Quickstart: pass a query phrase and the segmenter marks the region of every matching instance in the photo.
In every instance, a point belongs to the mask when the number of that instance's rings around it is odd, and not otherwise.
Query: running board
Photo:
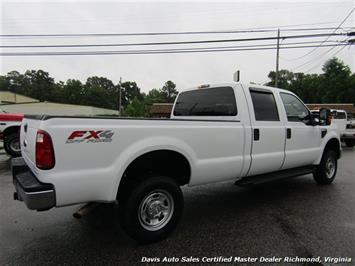
[[[279,171],[270,173],[252,176],[248,176],[243,178],[242,179],[235,182],[235,185],[242,186],[250,186],[265,183],[288,178],[304,175],[308,174],[313,173],[314,169],[314,166],[309,166],[305,167],[301,167],[284,170]]]

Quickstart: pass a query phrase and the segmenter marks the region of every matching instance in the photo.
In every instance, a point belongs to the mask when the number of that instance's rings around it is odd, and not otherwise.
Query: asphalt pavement
[[[328,186],[318,186],[310,175],[248,188],[240,188],[228,182],[183,189],[185,198],[185,208],[184,215],[176,231],[166,240],[149,245],[139,246],[123,232],[119,225],[116,205],[101,205],[81,220],[74,219],[72,215],[79,206],[62,207],[44,212],[29,211],[23,203],[13,200],[13,187],[9,165],[10,158],[0,149],[0,265],[42,265],[46,264],[61,265],[65,264],[86,265],[138,265],[149,258],[162,260],[165,256],[171,259],[191,256],[200,260],[200,265],[203,257],[277,257],[322,257],[322,265],[336,265],[323,262],[325,257],[345,257],[353,259],[348,263],[341,263],[337,265],[355,265],[355,149],[344,148],[342,157],[339,162],[338,174],[333,184]],[[292,265],[304,265],[302,262]]]

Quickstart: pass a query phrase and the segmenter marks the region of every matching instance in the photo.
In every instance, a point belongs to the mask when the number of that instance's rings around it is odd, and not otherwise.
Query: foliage
[[[318,75],[318,74],[295,73],[287,70],[280,70],[279,73],[278,87],[295,92],[305,103],[355,103],[355,74],[352,74],[350,68],[337,58],[332,58],[325,63],[322,69],[323,73]],[[271,71],[268,76],[271,80],[266,84],[274,87],[275,81],[275,72]]]
[[[136,82],[130,81],[115,84],[107,78],[94,76],[89,77],[84,84],[79,80],[69,79],[65,82],[55,82],[48,72],[41,70],[27,70],[23,75],[17,71],[12,71],[0,77],[0,90],[7,90],[44,101],[49,101],[65,103],[87,105],[118,110],[119,106],[119,97],[121,91],[121,101],[124,115],[138,117],[149,116],[149,112],[150,108],[153,103],[173,103],[178,93],[176,86],[171,80],[165,82],[161,89],[153,88],[146,94],[142,93]],[[352,74],[350,68],[337,58],[332,58],[325,63],[322,69],[323,74],[315,74],[295,73],[285,69],[281,70],[280,69],[278,87],[295,92],[302,100],[308,103],[338,103],[342,102],[355,103],[355,74]],[[270,81],[266,85],[274,86],[275,82],[275,72],[271,71],[268,75]]]
[[[142,101],[137,97],[135,97],[127,107],[124,111],[124,116],[135,117],[144,117],[148,116],[147,110],[143,101]]]

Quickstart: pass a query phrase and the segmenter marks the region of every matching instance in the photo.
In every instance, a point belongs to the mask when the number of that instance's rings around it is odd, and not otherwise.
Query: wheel
[[[21,156],[21,151],[19,135],[17,132],[15,132],[10,134],[4,138],[4,148],[6,152],[10,155],[14,157],[18,157]]]
[[[138,242],[144,244],[158,241],[167,237],[175,228],[182,214],[184,202],[182,193],[180,187],[172,178],[158,176],[149,178],[140,183],[131,190],[124,199],[119,202],[120,208],[120,218],[122,226],[129,235]]]
[[[355,143],[355,141],[351,139],[349,140],[345,140],[345,143],[347,147],[354,147]]]
[[[313,174],[315,181],[319,184],[325,185],[328,184],[332,183],[335,178],[337,170],[337,155],[335,151],[331,150],[326,150],[323,155],[320,163],[317,167],[315,172]]]

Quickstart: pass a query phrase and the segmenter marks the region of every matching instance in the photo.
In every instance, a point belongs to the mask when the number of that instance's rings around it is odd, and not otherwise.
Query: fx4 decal
[[[82,142],[89,143],[95,143],[110,142],[112,141],[112,137],[115,133],[111,130],[82,130],[80,131],[73,131],[69,136],[66,141],[67,144],[74,143],[84,143]]]

